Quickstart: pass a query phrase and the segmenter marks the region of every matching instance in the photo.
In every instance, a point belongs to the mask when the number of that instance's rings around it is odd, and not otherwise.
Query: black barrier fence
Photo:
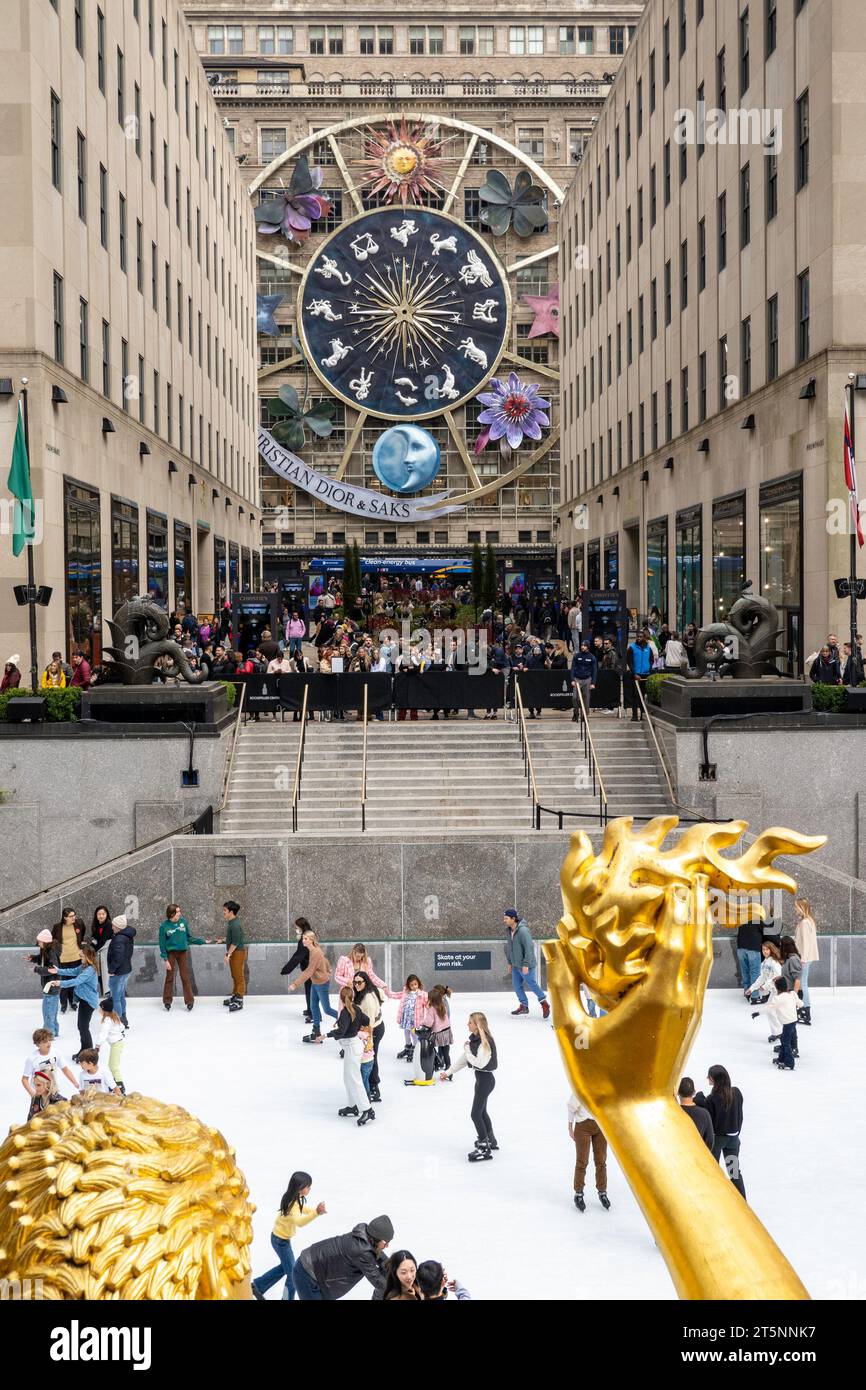
[[[309,691],[307,709],[311,712],[362,710],[365,686],[368,693],[368,711],[377,712],[391,708],[413,710],[499,709],[514,702],[514,682],[518,680],[526,708],[571,709],[573,695],[571,675],[569,670],[543,670],[503,673],[430,670],[422,672],[376,673],[357,672],[332,674],[309,672],[285,675],[252,674],[236,678],[235,685],[246,685],[245,709],[249,714],[274,713],[281,710],[298,711],[302,708],[305,688]],[[621,704],[621,677],[615,672],[599,671],[591,698],[591,708],[614,708]]]

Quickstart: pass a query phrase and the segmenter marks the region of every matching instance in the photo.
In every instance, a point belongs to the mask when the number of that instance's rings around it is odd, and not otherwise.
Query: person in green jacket
[[[194,995],[189,963],[189,946],[193,944],[207,944],[205,939],[193,937],[190,933],[188,924],[177,903],[167,905],[165,918],[159,927],[159,948],[166,970],[163,991],[163,1004],[167,1012],[171,1009],[176,979],[179,973],[182,984],[184,1002],[188,1011],[192,1011],[194,1004]]]
[[[239,919],[240,905],[232,900],[223,904],[223,916],[226,923],[225,960],[230,969],[232,981],[233,992],[224,1002],[231,1013],[243,1009],[246,986],[244,970],[247,954],[243,929]]]
[[[548,1019],[550,1012],[550,1007],[545,993],[535,978],[536,959],[534,946],[528,925],[515,909],[507,909],[503,919],[507,929],[505,947],[507,959],[512,971],[512,984],[518,999],[518,1008],[511,1012],[516,1016],[527,1015],[529,1011],[526,990],[527,986],[540,1001],[543,1018]]]

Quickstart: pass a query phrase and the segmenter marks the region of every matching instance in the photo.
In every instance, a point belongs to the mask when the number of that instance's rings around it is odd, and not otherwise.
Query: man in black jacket
[[[109,987],[114,1005],[114,1010],[120,1017],[125,1027],[129,1027],[126,1010],[126,992],[131,966],[136,929],[129,925],[125,914],[112,919],[113,937],[108,946],[106,965],[109,977]]]
[[[573,693],[573,723],[579,719],[580,703],[579,688],[583,696],[583,703],[588,713],[590,704],[591,692],[594,689],[597,677],[597,660],[590,650],[588,640],[582,640],[579,651],[574,654],[571,665],[571,678]]]
[[[300,1301],[336,1301],[345,1296],[363,1277],[374,1286],[374,1300],[381,1300],[386,1280],[387,1260],[383,1252],[395,1234],[389,1216],[380,1216],[367,1223],[359,1223],[349,1233],[315,1243],[302,1251],[294,1267],[295,1290]]]

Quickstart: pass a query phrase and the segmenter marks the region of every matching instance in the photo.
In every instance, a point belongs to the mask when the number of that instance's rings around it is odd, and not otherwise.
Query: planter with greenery
[[[649,676],[646,682],[646,695],[648,702],[657,706],[661,706],[661,698],[662,684],[667,678],[666,674],[662,673],[657,673]]]
[[[822,712],[836,713],[843,712],[847,706],[847,691],[845,687],[817,682],[812,684],[812,705],[814,710]]]
[[[46,720],[50,722],[68,722],[78,719],[81,690],[77,687],[40,689],[36,691],[20,687],[0,694],[0,722],[8,722],[8,704],[11,699],[36,696],[44,697]]]

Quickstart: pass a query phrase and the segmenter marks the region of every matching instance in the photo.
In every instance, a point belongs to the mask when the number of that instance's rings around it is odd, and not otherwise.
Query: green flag
[[[19,400],[18,420],[15,436],[11,466],[8,478],[8,489],[16,499],[17,504],[14,509],[13,538],[13,555],[19,556],[27,543],[32,542],[35,530],[34,521],[34,504],[25,436],[22,402]]]

